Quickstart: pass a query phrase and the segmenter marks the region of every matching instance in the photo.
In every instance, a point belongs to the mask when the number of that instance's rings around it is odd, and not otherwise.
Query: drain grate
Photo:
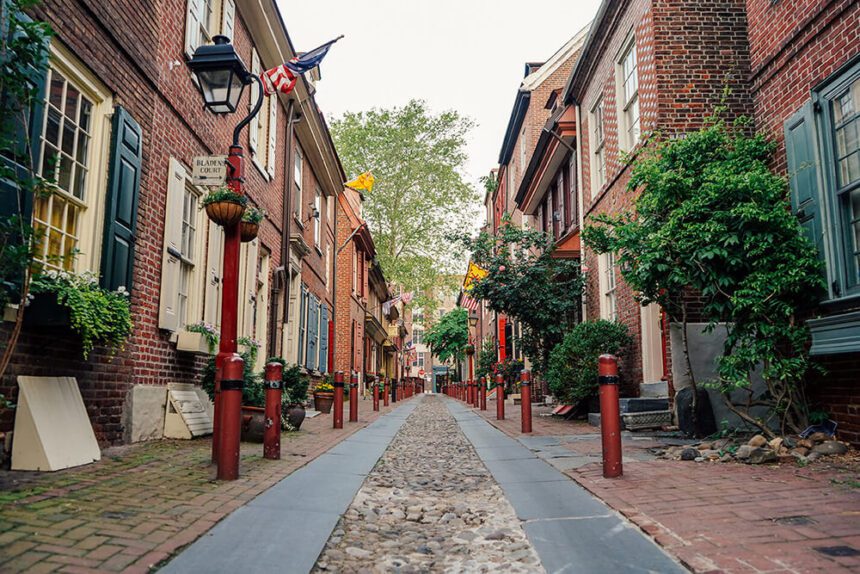
[[[849,557],[860,556],[860,551],[857,550],[849,546],[832,546],[828,547],[817,547],[813,548],[818,552],[833,557]]]
[[[807,525],[814,524],[817,522],[808,516],[804,515],[797,515],[793,516],[787,516],[783,517],[773,518],[772,521],[778,524],[785,525]]]

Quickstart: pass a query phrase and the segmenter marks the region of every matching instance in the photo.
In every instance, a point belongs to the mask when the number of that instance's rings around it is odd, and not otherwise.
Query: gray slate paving
[[[161,569],[165,574],[259,572],[270,572],[303,574],[310,571],[342,514],[346,511],[365,479],[405,420],[422,398],[417,398],[402,405],[346,439],[334,448],[293,473],[227,517]]]
[[[506,435],[455,400],[446,400],[449,410],[461,424],[461,428],[499,484],[521,520],[528,538],[541,558],[541,562],[548,573],[617,574],[652,572],[663,574],[680,574],[688,571],[657,546],[655,542],[604,503],[535,454],[529,448],[550,450],[549,454],[561,454],[552,447],[559,444],[558,437],[525,436],[518,441]],[[507,458],[502,458],[495,453],[503,453]]]

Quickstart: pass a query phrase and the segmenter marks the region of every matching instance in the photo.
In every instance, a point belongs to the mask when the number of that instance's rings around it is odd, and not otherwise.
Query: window
[[[848,284],[849,288],[856,287],[860,281],[860,77],[857,77],[835,95],[831,103],[832,113],[832,133],[834,153],[833,157],[836,176],[836,193],[839,215],[846,233],[844,233],[845,252],[849,270]]]
[[[196,189],[185,186],[183,193],[183,206],[181,226],[181,250],[180,277],[178,293],[179,305],[180,329],[189,321],[187,312],[189,293],[193,287],[193,275],[195,267],[196,251],[196,243],[199,212],[197,208],[199,193]]]
[[[628,150],[633,148],[639,140],[641,132],[640,125],[638,82],[638,70],[635,38],[631,37],[626,46],[617,64],[618,85],[619,119],[619,131],[623,131],[618,138],[622,148]]]
[[[314,235],[314,244],[319,250],[321,235],[321,226],[322,210],[321,193],[319,189],[316,188],[314,202],[313,225]]]
[[[44,235],[36,248],[34,259],[47,268],[81,271],[98,269],[106,182],[101,175],[106,171],[102,148],[109,131],[106,115],[112,108],[106,89],[62,48],[52,44],[50,66],[47,72],[44,121],[39,133],[40,157],[37,173],[50,182],[51,193],[37,195],[34,200],[33,227]]]
[[[423,344],[424,329],[416,327],[413,328],[413,344],[417,346],[418,345]]]
[[[252,162],[266,179],[271,179],[274,175],[277,134],[277,115],[278,101],[277,97],[268,97],[263,99],[262,107],[249,125],[249,144]],[[263,68],[257,49],[252,49],[251,68],[252,75],[259,76]],[[249,111],[252,111],[260,95],[260,86],[255,81],[251,86],[251,94],[249,100]]]
[[[358,293],[358,250],[353,247],[352,274],[352,291],[354,294]]]
[[[572,155],[569,161],[567,177],[568,179],[568,202],[570,215],[569,218],[569,224],[573,226],[578,226],[579,224],[578,202],[577,187],[577,179],[576,156]]]
[[[188,57],[192,56],[197,47],[211,42],[215,35],[222,34],[232,39],[235,25],[235,0],[187,0],[186,11],[185,52]]]
[[[419,369],[423,369],[425,365],[425,354],[423,353],[419,353],[417,357],[417,365]]]
[[[604,104],[602,96],[591,110],[591,138],[592,158],[591,167],[592,189],[592,197],[602,188],[606,181],[606,168],[605,145],[604,122]]]
[[[562,168],[558,174],[556,179],[557,199],[557,206],[559,217],[559,227],[562,233],[566,230],[568,221],[567,220],[567,215],[565,201],[565,197],[567,193],[564,183],[565,183],[564,171]]]
[[[303,153],[300,145],[296,142],[294,153],[294,174],[293,203],[294,215],[299,224],[303,226],[301,222],[302,212],[302,191],[303,169]]]
[[[599,277],[599,285],[601,294],[600,311],[601,318],[612,321],[617,321],[617,315],[616,278],[615,259],[614,254],[612,252],[599,255],[598,264],[600,276]]]
[[[424,318],[423,311],[421,310],[414,310],[412,314],[412,319],[413,323],[418,324],[423,324],[424,322]]]

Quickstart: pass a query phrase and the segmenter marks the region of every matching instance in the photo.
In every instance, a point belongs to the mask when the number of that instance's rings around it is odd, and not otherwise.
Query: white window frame
[[[87,175],[83,188],[83,198],[79,199],[58,188],[55,193],[67,202],[78,207],[78,212],[75,228],[77,232],[76,245],[77,255],[66,268],[76,272],[89,271],[99,273],[103,234],[103,225],[107,184],[111,123],[110,118],[113,112],[113,101],[108,88],[67,49],[56,40],[51,43],[49,64],[51,69],[59,73],[92,103],[90,122],[88,154],[86,165]],[[40,161],[44,161],[44,138],[48,117],[47,108],[38,135],[41,148]],[[46,91],[46,101],[50,100],[49,85]],[[59,267],[38,259],[48,267]],[[48,238],[44,238],[46,250]]]
[[[602,93],[589,112],[590,138],[590,171],[592,187],[592,198],[598,193],[606,182],[606,157],[605,134],[605,115],[604,98]]]
[[[615,64],[616,74],[616,96],[619,134],[619,148],[625,151],[632,150],[641,139],[641,118],[639,92],[638,57],[636,40],[632,32],[623,45]],[[627,68],[632,65],[632,69]]]
[[[185,35],[185,55],[190,58],[198,47],[211,42],[213,37],[219,34],[224,35],[232,40],[235,28],[235,0],[187,0],[185,14],[186,18]],[[207,6],[211,8],[208,22],[206,18]]]
[[[601,255],[604,262],[602,270],[603,279],[602,296],[602,300],[605,305],[601,305],[601,311],[604,319],[614,321],[618,321],[617,296],[617,288],[616,265],[615,254],[610,252]]]
[[[303,229],[304,225],[301,220],[302,216],[302,204],[303,200],[302,196],[303,172],[303,163],[304,155],[300,144],[296,141],[293,160],[293,199],[293,214],[300,227]]]
[[[207,218],[204,211],[198,208],[203,195],[201,188],[192,185],[190,174],[186,171],[185,188],[183,192],[183,209],[181,227],[185,227],[185,202],[190,193],[195,199],[195,204],[191,213],[194,225],[195,236],[192,242],[192,250],[190,254],[185,252],[185,246],[183,240],[181,250],[179,283],[181,287],[183,279],[183,274],[187,272],[187,288],[189,292],[184,307],[178,304],[179,314],[179,330],[183,329],[187,325],[201,320],[203,313],[203,299],[200,295],[204,292],[203,278],[205,274],[200,272],[206,268],[204,254],[205,249],[206,227]],[[177,293],[180,298],[181,293]]]

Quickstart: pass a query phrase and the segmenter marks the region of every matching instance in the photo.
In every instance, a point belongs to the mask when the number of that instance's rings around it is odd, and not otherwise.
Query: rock
[[[465,543],[470,542],[478,536],[474,532],[468,531],[463,531],[454,536],[454,541],[461,542]]]
[[[791,454],[791,455],[795,460],[797,463],[802,465],[807,463],[810,461],[807,457],[797,453],[793,450]]]
[[[778,457],[778,462],[781,464],[788,463],[792,463],[796,462],[796,458],[793,455],[789,454],[779,454]]]
[[[726,452],[719,460],[719,462],[729,462],[734,459],[733,458],[731,454],[727,453]]]
[[[829,434],[822,432],[817,432],[808,437],[812,442],[817,444],[822,442],[831,440],[833,438]]]
[[[687,461],[694,460],[699,456],[699,452],[696,448],[688,447],[683,450],[680,454],[680,458]]]
[[[752,464],[764,464],[778,461],[778,456],[772,450],[760,447],[758,448],[753,448],[750,453],[748,458],[746,460],[747,463]]]
[[[768,442],[768,446],[776,452],[780,452],[779,451],[783,444],[784,440],[782,437],[777,437]]]
[[[702,462],[706,460],[705,457],[699,456],[692,459],[696,462]]]
[[[809,453],[811,448],[807,448],[802,446],[798,446],[796,447],[790,451],[790,455],[791,454],[795,456],[801,456],[806,457]]]
[[[840,442],[831,440],[827,440],[815,446],[812,450],[813,453],[817,453],[821,455],[839,455],[844,454],[848,451],[848,447],[844,444]]]
[[[757,434],[750,439],[747,444],[752,447],[762,447],[768,443],[767,439],[763,435]]]
[[[802,439],[796,442],[798,447],[803,447],[811,450],[815,445],[815,444],[812,440],[806,439]]]
[[[747,445],[741,445],[735,453],[735,458],[743,460],[748,459],[754,447]]]
[[[712,442],[711,448],[715,450],[722,450],[726,448],[731,445],[731,439],[727,438],[723,438]]]
[[[701,451],[706,450],[710,450],[713,448],[711,443],[707,442],[704,442],[699,444],[697,448]]]
[[[783,445],[789,449],[789,450],[795,448],[797,445],[797,439],[790,437],[783,437]]]
[[[813,450],[807,457],[807,461],[812,462],[824,456],[820,453],[814,452]]]
[[[487,540],[504,540],[506,537],[504,532],[500,530],[498,530],[486,535],[485,538]]]
[[[410,513],[406,515],[406,520],[409,521],[415,522],[419,521],[421,517],[420,513]]]

